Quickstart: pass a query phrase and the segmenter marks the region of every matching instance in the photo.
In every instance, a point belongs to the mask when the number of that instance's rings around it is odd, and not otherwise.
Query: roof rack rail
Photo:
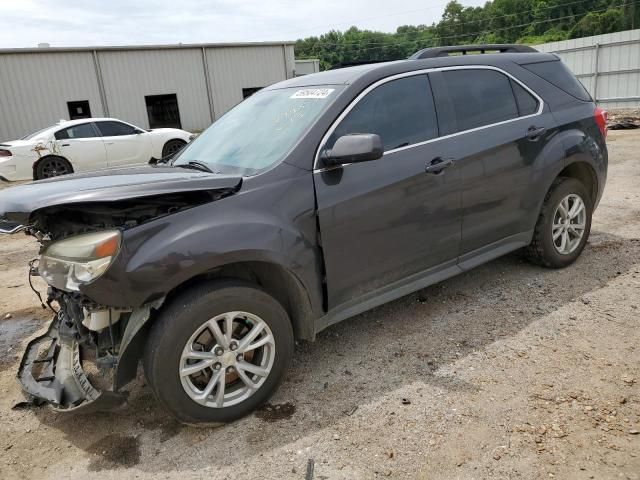
[[[537,50],[529,46],[517,44],[477,44],[473,45],[464,45],[426,48],[418,51],[409,57],[410,60],[423,59],[429,58],[444,57],[448,56],[453,53],[457,53],[465,55],[469,52],[478,52],[482,54],[489,53],[529,53],[538,52]]]

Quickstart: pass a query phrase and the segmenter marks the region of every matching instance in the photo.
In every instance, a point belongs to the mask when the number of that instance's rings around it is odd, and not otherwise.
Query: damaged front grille
[[[92,332],[83,325],[84,308],[92,305],[79,295],[73,295],[50,289],[49,301],[55,300],[61,308],[53,319],[46,334],[35,339],[29,343],[18,370],[18,381],[33,404],[48,402],[55,408],[61,410],[107,410],[119,405],[126,399],[126,394],[113,391],[113,371],[116,364],[117,347],[115,338],[121,338],[120,332],[124,321],[115,330],[112,325],[104,332]]]

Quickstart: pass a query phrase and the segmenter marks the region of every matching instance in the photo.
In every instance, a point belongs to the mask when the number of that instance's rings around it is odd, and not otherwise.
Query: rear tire
[[[165,144],[162,151],[162,158],[164,158],[174,154],[184,147],[187,143],[185,141],[177,139],[167,141]]]
[[[34,179],[39,180],[73,173],[73,168],[69,161],[62,157],[52,155],[43,158],[36,164],[35,170]]]
[[[162,309],[151,330],[144,353],[143,364],[148,383],[162,407],[180,421],[187,424],[216,424],[229,422],[249,414],[267,400],[284,378],[292,356],[294,341],[292,325],[284,308],[272,297],[256,285],[240,281],[226,280],[198,285],[182,294]],[[249,337],[254,328],[260,332],[253,338]]]
[[[530,261],[543,266],[553,268],[562,268],[571,264],[579,257],[587,242],[590,232],[593,208],[592,202],[587,190],[581,182],[573,178],[560,177],[554,181],[545,198],[534,232],[532,242],[525,250],[525,254]]]

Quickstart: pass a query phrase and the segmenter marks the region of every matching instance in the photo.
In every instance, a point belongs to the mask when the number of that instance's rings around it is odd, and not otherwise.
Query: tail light
[[[607,135],[607,126],[606,126],[608,118],[608,113],[606,110],[596,107],[594,111],[594,118],[598,127],[600,130],[605,139]]]
[[[7,157],[12,156],[12,154],[9,150],[1,149],[0,150],[0,157]]]

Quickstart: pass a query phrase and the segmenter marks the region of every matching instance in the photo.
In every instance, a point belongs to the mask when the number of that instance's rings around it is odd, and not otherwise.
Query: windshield
[[[290,88],[262,91],[256,93],[224,115],[177,155],[173,163],[175,166],[188,165],[190,161],[204,164],[215,173],[228,173],[246,176],[256,175],[282,161],[289,151],[307,131],[312,123],[334,99],[340,86],[331,85],[311,88]]]

